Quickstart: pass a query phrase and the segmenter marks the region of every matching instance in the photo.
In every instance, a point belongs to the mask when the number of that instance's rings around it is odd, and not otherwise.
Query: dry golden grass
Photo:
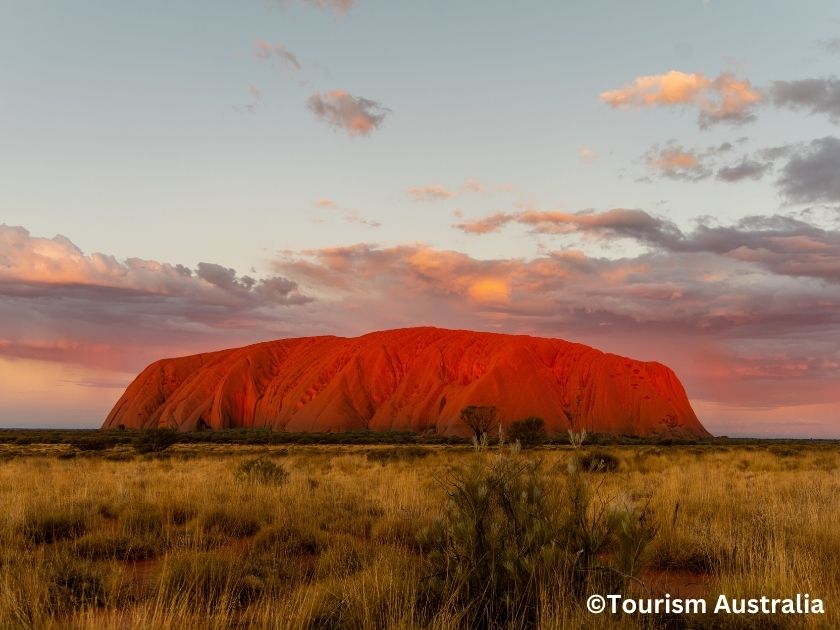
[[[451,466],[500,456],[494,451],[478,454],[464,447],[246,446],[176,445],[162,458],[140,457],[128,448],[64,459],[65,446],[30,446],[0,462],[0,628],[307,628],[460,628],[464,613],[454,606],[430,606],[424,592],[429,579],[422,533],[442,516],[447,499],[443,480]],[[587,487],[609,505],[648,507],[656,535],[643,554],[635,589],[693,596],[788,596],[806,592],[825,601],[826,615],[697,618],[591,615],[561,582],[540,585],[540,626],[545,628],[768,627],[840,628],[840,453],[836,446],[598,446],[619,460],[618,471],[585,473]],[[552,447],[504,457],[541,458],[548,484],[563,485],[571,449]],[[237,475],[238,466],[260,455],[289,472],[274,484]]]

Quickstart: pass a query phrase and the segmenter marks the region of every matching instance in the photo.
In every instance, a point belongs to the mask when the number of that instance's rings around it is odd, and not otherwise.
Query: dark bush
[[[81,451],[92,452],[102,451],[113,446],[114,442],[108,437],[103,435],[104,436],[93,436],[83,437],[71,441],[70,444]]]
[[[178,441],[178,434],[172,428],[155,428],[143,431],[134,441],[134,448],[141,453],[158,453],[164,451]]]
[[[518,441],[524,447],[530,447],[539,445],[545,442],[546,436],[545,424],[542,418],[534,416],[530,416],[521,420],[514,421],[510,426],[508,432],[508,437],[510,441]]]
[[[110,590],[108,568],[93,562],[72,558],[59,557],[48,567],[48,592],[49,600],[46,605],[55,612],[61,612],[90,607],[100,607],[106,605],[114,596]]]
[[[462,409],[460,413],[460,419],[473,433],[475,439],[480,440],[483,434],[487,434],[490,429],[493,425],[497,416],[497,410],[495,406],[481,406],[471,405]]]
[[[580,464],[584,472],[614,472],[618,470],[620,466],[620,460],[609,452],[603,451],[593,451],[584,453],[580,457]]]
[[[79,507],[63,507],[53,508],[49,506],[42,506],[38,508],[33,508],[25,514],[21,530],[24,537],[33,543],[38,544],[51,543],[61,540],[76,538],[84,534],[88,528],[84,510]]]
[[[77,541],[75,548],[75,553],[78,557],[93,560],[107,560],[136,561],[148,559],[157,555],[158,547],[151,539],[136,538],[120,534],[116,535],[94,534]]]
[[[789,458],[802,457],[803,453],[802,450],[793,446],[783,445],[773,445],[768,448],[768,451],[777,457],[782,458]]]
[[[383,448],[367,451],[365,455],[368,461],[382,463],[404,460],[409,461],[427,457],[432,452],[431,449],[420,447],[419,446],[398,446],[390,448]]]

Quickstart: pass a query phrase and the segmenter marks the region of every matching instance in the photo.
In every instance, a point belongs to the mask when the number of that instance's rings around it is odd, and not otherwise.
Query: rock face
[[[646,436],[661,433],[694,436],[709,436],[697,418],[675,373],[661,363],[636,361],[563,340],[423,327],[377,332],[354,338],[328,336],[278,340],[241,348],[157,361],[146,368],[129,386],[106,419],[104,429],[169,426],[184,431],[206,428],[256,427],[290,431],[396,430],[429,431],[445,434],[468,434],[468,429],[458,420],[461,409],[468,405],[496,405],[503,424],[532,415],[543,417],[549,433],[584,428],[591,432]]]

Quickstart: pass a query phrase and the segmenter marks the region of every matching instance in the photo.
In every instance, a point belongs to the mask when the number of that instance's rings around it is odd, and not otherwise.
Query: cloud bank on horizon
[[[777,76],[773,66],[754,68],[750,63],[692,64],[688,58],[672,59],[653,72],[622,63],[625,76],[586,74],[567,86],[591,114],[554,117],[535,90],[525,102],[515,95],[497,112],[474,55],[437,57],[409,39],[392,54],[410,70],[395,71],[383,57],[371,58],[361,35],[376,39],[389,22],[376,23],[378,8],[355,0],[271,0],[265,10],[340,42],[338,52],[316,38],[296,38],[294,27],[253,23],[243,36],[236,65],[252,101],[232,108],[255,129],[240,132],[254,144],[257,129],[268,130],[268,151],[236,172],[238,185],[221,170],[179,197],[191,237],[161,229],[183,212],[176,207],[147,215],[162,242],[132,233],[139,210],[120,217],[79,208],[70,222],[28,203],[24,193],[0,202],[22,204],[24,214],[0,215],[0,394],[0,425],[68,423],[95,426],[134,374],[154,359],[288,336],[361,333],[384,328],[431,325],[559,337],[674,367],[705,425],[715,433],[840,437],[840,136],[840,81],[816,63],[813,76]],[[497,167],[482,144],[483,138],[525,137],[522,147],[540,146],[539,129],[562,127],[567,142],[531,161],[527,152]],[[137,179],[136,188],[111,191],[107,179],[79,190],[83,200],[106,196],[115,207],[127,197],[147,195],[165,175]],[[816,59],[836,57],[836,36],[808,33]],[[97,220],[125,227],[123,238],[92,238]],[[203,186],[220,200],[215,223],[201,223],[209,213]],[[19,179],[50,175],[48,162]],[[271,161],[278,152],[290,156],[279,169]],[[469,89],[462,89],[464,72],[476,73]],[[201,241],[230,243],[230,247],[201,247]],[[530,75],[523,71],[521,88],[526,92]],[[248,204],[266,205],[261,215]],[[359,94],[382,94],[382,102]]]

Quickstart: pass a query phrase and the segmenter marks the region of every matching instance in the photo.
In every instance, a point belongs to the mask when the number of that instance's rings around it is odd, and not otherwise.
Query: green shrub
[[[431,550],[427,557],[429,591],[432,607],[451,606],[464,612],[463,626],[473,628],[532,626],[537,622],[540,589],[557,569],[561,557],[554,542],[558,521],[555,502],[550,495],[552,488],[541,474],[537,463],[513,458],[501,458],[491,464],[476,463],[453,473],[448,484],[448,501],[443,519],[421,535],[421,544]]]
[[[524,447],[529,447],[536,446],[545,442],[546,436],[545,424],[542,418],[534,416],[530,416],[526,418],[512,422],[508,430],[508,437],[510,441],[518,441]]]
[[[281,485],[287,481],[289,474],[282,465],[276,463],[269,459],[264,457],[260,457],[243,462],[237,467],[236,474],[237,478],[246,482],[268,484]]]
[[[539,462],[525,460],[516,454],[498,457],[489,463],[478,459],[471,466],[454,471],[448,482],[448,501],[443,518],[422,533],[419,541],[426,553],[426,593],[428,609],[445,608],[459,613],[463,626],[478,629],[515,627],[537,628],[544,593],[562,593],[578,598],[592,592],[622,592],[639,569],[639,559],[656,532],[649,523],[648,509],[611,504],[593,491],[586,476],[581,473],[578,457],[572,458],[564,488],[542,470]]]

